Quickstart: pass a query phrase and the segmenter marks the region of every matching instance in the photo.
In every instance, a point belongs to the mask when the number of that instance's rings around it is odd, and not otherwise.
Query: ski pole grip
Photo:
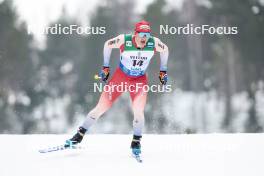
[[[101,77],[97,74],[95,74],[94,77],[95,80],[101,79]]]

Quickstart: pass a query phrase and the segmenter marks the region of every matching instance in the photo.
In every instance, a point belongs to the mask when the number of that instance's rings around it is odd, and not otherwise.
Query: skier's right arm
[[[104,45],[104,49],[103,53],[104,59],[103,67],[101,71],[100,76],[102,81],[106,81],[108,78],[110,73],[109,64],[110,60],[111,52],[113,48],[120,48],[123,43],[124,45],[124,35],[122,34],[114,38],[107,40]]]
[[[124,35],[122,34],[114,38],[107,40],[104,45],[104,53],[103,51],[104,57],[104,65],[102,66],[109,67],[109,64],[111,52],[113,48],[120,48],[123,43],[124,45]]]

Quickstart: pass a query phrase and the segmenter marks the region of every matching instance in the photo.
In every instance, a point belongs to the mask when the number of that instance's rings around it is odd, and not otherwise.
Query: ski
[[[81,149],[81,146],[77,145],[74,145],[67,140],[65,144],[64,145],[60,145],[52,147],[50,147],[42,149],[39,150],[39,153],[48,153],[52,152],[65,150],[70,149]]]
[[[142,163],[144,161],[140,158],[142,157],[139,155],[132,154],[132,157],[136,159],[137,162]]]
[[[39,150],[39,153],[46,153],[58,151],[67,149],[68,148],[63,145],[59,145],[59,146],[50,147],[42,149]]]

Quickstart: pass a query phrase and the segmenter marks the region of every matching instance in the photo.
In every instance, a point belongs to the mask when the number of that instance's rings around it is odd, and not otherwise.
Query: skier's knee
[[[134,119],[139,119],[137,120],[144,119],[144,111],[143,110],[141,111],[134,111]]]
[[[89,117],[93,117],[94,119],[98,119],[101,115],[100,111],[96,108],[95,108],[91,110],[88,114]]]

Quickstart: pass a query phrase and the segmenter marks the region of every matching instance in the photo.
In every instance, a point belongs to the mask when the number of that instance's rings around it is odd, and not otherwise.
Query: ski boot
[[[79,142],[80,143],[83,139],[83,138],[87,130],[85,128],[81,127],[80,126],[76,134],[70,139],[66,140],[64,147],[67,148],[75,148]]]
[[[140,159],[141,150],[141,146],[140,141],[142,136],[135,136],[134,134],[133,139],[131,143],[132,155],[138,162],[142,162],[141,157]]]

